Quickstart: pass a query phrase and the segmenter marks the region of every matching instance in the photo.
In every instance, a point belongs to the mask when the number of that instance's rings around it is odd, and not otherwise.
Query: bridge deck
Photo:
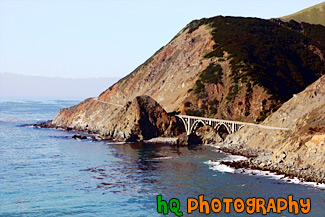
[[[238,124],[246,125],[250,126],[254,126],[266,129],[284,130],[289,130],[289,128],[285,128],[269,126],[257,124],[244,122],[234,121],[218,119],[207,118],[195,116],[181,115],[175,115],[181,117],[194,119],[199,120],[216,121],[220,122],[224,122]]]

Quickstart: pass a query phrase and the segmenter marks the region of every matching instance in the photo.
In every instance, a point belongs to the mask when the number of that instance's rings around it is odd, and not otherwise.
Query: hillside
[[[168,112],[178,111],[185,114],[254,122],[262,121],[296,93],[301,91],[324,74],[325,66],[324,56],[325,50],[324,38],[325,32],[325,27],[304,23],[300,24],[293,21],[286,23],[279,20],[266,20],[254,18],[226,17],[219,16],[211,18],[193,21],[183,29],[165,46],[130,74],[103,92],[98,99],[88,99],[73,107],[61,110],[53,121],[54,125],[79,129],[85,129],[105,134],[110,134],[105,127],[118,113],[121,107],[102,102],[108,102],[123,105],[141,95],[148,95],[158,102]]]
[[[259,128],[247,126],[240,130],[234,134],[227,137],[226,143],[241,144],[245,147],[255,150],[271,151],[271,157],[259,160],[257,166],[262,163],[263,167],[267,164],[267,169],[278,168],[287,174],[292,174],[296,176],[306,177],[306,175],[314,177],[318,177],[319,181],[325,182],[325,91],[325,74],[323,76],[303,91],[282,105],[280,109],[268,117],[263,123],[265,125],[277,126],[289,128],[291,131],[286,131],[266,130]],[[286,171],[289,167],[291,171]]]
[[[282,17],[280,18],[286,21],[293,20],[300,22],[306,22],[312,24],[320,24],[324,26],[325,26],[325,2],[322,2],[322,3],[315,5],[306,9],[300,11],[296,13]]]

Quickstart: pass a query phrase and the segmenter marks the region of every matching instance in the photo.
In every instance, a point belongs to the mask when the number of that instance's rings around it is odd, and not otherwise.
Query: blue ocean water
[[[181,203],[180,211],[186,216],[207,216],[196,211],[190,215],[186,214],[186,199],[203,194],[206,200],[226,197],[239,198],[258,197],[269,198],[286,197],[293,193],[294,199],[305,198],[311,198],[311,211],[307,216],[324,216],[325,200],[325,191],[314,187],[290,183],[266,177],[241,174],[224,173],[212,170],[206,161],[226,158],[227,154],[215,152],[213,147],[201,146],[192,148],[163,145],[147,145],[140,143],[133,143],[125,144],[109,142],[93,142],[89,139],[80,141],[70,138],[77,132],[69,132],[52,129],[41,129],[29,127],[21,127],[22,124],[30,124],[51,119],[58,113],[59,109],[76,104],[80,101],[71,100],[41,99],[1,99],[0,104],[0,216],[121,216],[163,216],[157,213],[156,204],[156,195],[162,195],[164,200],[178,198]],[[244,212],[236,215],[233,210],[228,215],[223,212],[210,216],[249,216]],[[285,212],[281,214],[270,214],[270,216],[296,216]],[[175,216],[172,212],[167,216]],[[260,213],[252,216],[262,216]]]

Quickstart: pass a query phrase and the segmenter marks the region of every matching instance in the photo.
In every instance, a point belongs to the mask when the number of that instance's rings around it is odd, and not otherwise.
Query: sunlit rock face
[[[179,134],[183,128],[182,123],[174,116],[170,115],[154,100],[148,96],[138,96],[131,101],[126,104],[118,113],[108,124],[104,126],[105,130],[104,136],[109,139],[114,139],[120,141],[139,141],[146,140],[157,137],[162,136],[174,136]]]

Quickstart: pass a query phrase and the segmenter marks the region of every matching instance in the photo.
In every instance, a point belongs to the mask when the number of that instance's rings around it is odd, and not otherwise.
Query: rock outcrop
[[[126,105],[119,111],[115,117],[110,120],[104,127],[106,129],[102,133],[103,136],[108,139],[112,139],[120,141],[142,141],[161,136],[166,137],[172,137],[180,134],[184,127],[182,123],[174,116],[170,115],[154,100],[148,96],[138,96],[131,101],[126,103]]]
[[[201,139],[203,144],[211,144],[223,142],[223,140],[216,131],[215,129],[214,129],[210,126],[206,125],[206,126],[201,127],[195,131],[196,135]]]
[[[182,133],[184,134],[179,135],[177,139],[176,144],[179,146],[194,146],[201,145],[203,142],[201,138],[195,134],[186,135],[186,133]]]

